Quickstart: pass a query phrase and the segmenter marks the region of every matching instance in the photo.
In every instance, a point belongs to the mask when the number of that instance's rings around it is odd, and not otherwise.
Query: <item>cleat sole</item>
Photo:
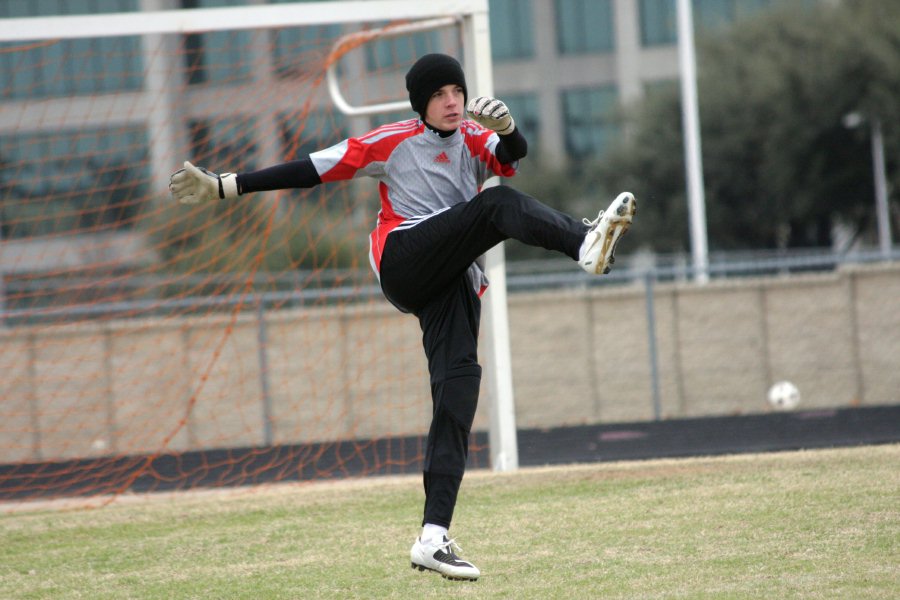
[[[600,274],[602,269],[603,274],[607,274],[610,269],[610,265],[614,263],[614,253],[620,239],[628,230],[630,226],[630,221],[622,221],[617,223],[612,223],[603,240],[600,254],[601,258],[609,255],[609,259],[605,261],[598,261],[597,267],[594,273]]]
[[[479,579],[477,577],[473,578],[461,577],[454,576],[445,574],[433,569],[415,563],[411,563],[411,568],[417,570],[421,572],[428,571],[434,572],[439,574],[445,579],[453,581],[476,581]]]
[[[632,222],[632,218],[636,212],[636,201],[631,198],[625,198],[622,202],[616,209],[616,213],[617,217],[609,219],[609,228],[603,241],[600,256],[605,258],[608,254],[609,258],[605,263],[599,260],[595,273],[600,274],[602,269],[602,274],[608,274],[610,271],[610,265],[614,264],[614,254],[619,241],[627,232]]]

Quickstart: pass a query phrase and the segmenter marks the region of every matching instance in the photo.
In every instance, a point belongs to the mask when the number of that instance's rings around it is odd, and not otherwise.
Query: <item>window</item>
[[[99,129],[85,131],[68,131],[0,136],[0,197],[4,199],[0,207],[4,238],[23,238],[88,230],[113,229],[132,226],[140,207],[140,200],[147,194],[148,170],[148,139],[144,127],[121,128]]]
[[[540,119],[539,100],[536,94],[524,93],[522,94],[504,94],[500,96],[507,105],[515,120],[516,126],[522,133],[528,142],[530,156],[540,152]]]
[[[142,84],[142,66],[140,39],[136,36],[63,40],[42,40],[40,44],[24,44],[20,42],[0,42],[0,86],[0,99],[16,99],[65,96],[138,90]],[[80,14],[103,10],[108,11],[136,10],[136,0],[46,0],[42,2],[0,3],[0,18]]]
[[[640,0],[639,8],[640,16],[641,38],[643,46],[669,45],[677,43],[677,21],[675,0]]]
[[[612,5],[611,0],[555,0],[557,25],[558,47],[560,54],[578,54],[608,52],[614,49],[614,29]]]
[[[619,132],[615,122],[615,114],[618,98],[616,89],[612,85],[600,88],[595,88],[568,90],[562,93],[562,99],[566,148],[569,156],[576,159],[591,158],[601,155]]]
[[[532,22],[532,0],[489,0],[492,58],[498,61],[530,58],[534,56],[534,38]]]

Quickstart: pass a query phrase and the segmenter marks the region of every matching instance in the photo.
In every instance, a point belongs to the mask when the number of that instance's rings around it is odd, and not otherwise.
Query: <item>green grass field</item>
[[[297,598],[565,598],[569,600],[599,598],[843,598],[900,598],[900,444],[859,448],[710,458],[612,463],[561,468],[524,469],[514,474],[471,472],[464,483],[453,531],[465,553],[484,573],[478,582],[453,582],[409,568],[408,550],[417,532],[422,495],[418,476],[312,484],[288,484],[242,489],[123,497],[102,508],[82,509],[83,502],[0,506],[0,598],[167,598]]]

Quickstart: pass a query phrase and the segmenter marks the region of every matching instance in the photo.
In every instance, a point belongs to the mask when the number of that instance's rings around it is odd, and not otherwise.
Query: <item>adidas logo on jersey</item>
[[[446,153],[442,151],[434,160],[435,163],[445,163],[449,164],[451,162],[449,158]]]

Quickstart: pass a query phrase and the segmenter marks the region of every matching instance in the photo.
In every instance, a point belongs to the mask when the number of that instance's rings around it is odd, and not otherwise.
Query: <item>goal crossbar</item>
[[[409,19],[414,20],[455,15],[468,15],[486,12],[486,0],[456,0],[437,3],[418,0],[348,0],[310,3],[302,2],[267,5],[82,15],[14,18],[0,19],[0,41],[22,41],[38,39],[67,39],[174,33],[192,33],[246,29],[337,24]]]

